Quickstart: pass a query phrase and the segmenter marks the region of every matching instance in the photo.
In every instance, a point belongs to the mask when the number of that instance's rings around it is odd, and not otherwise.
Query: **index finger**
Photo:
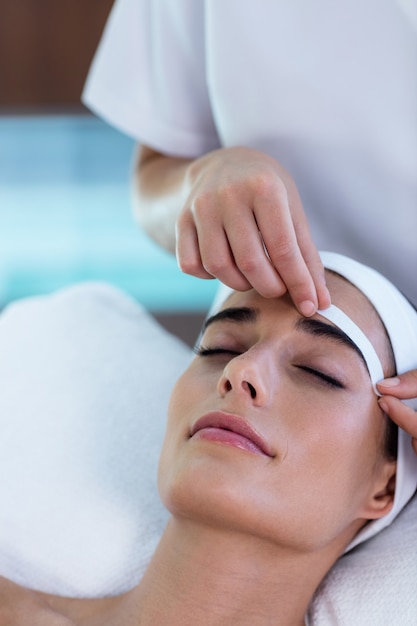
[[[287,194],[281,193],[270,194],[266,197],[257,197],[255,203],[255,215],[261,235],[271,262],[280,276],[297,308],[303,316],[312,316],[316,311],[319,304],[318,289],[300,248],[289,207]],[[316,249],[311,240],[311,247],[310,258],[314,258],[314,250],[316,254],[316,259],[314,267],[316,273],[320,274],[320,266],[323,277],[318,280],[321,290],[320,304],[324,309],[330,302],[330,298],[323,298],[324,272]],[[302,233],[305,248],[308,233]],[[327,300],[323,307],[323,299]]]

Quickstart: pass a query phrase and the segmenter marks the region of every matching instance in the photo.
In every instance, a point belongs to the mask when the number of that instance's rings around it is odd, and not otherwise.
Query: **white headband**
[[[324,267],[344,277],[361,291],[373,305],[380,317],[389,336],[395,360],[396,368],[398,374],[417,368],[417,312],[397,288],[383,276],[371,268],[342,255],[328,252],[321,252],[320,256]],[[411,437],[399,427],[398,432],[398,450],[395,494],[393,507],[387,515],[366,525],[355,537],[346,550],[347,551],[376,534],[391,523],[415,493],[417,486],[417,456],[413,451]],[[351,335],[349,330],[340,321],[340,326],[358,346],[364,354],[373,383],[377,382],[371,363],[364,352],[360,337]],[[417,401],[406,402],[416,410]],[[337,320],[332,320],[338,326]]]
[[[332,304],[326,309],[317,311],[318,314],[332,322],[339,328],[344,331],[353,342],[360,350],[365,360],[375,392],[378,396],[382,395],[376,387],[376,383],[381,381],[384,377],[382,365],[378,356],[372,344],[360,328],[339,308]]]
[[[397,288],[378,272],[358,262],[339,254],[321,251],[320,256],[325,268],[333,271],[345,278],[360,290],[372,304],[381,318],[390,339],[398,374],[417,368],[417,312]],[[346,552],[379,532],[391,523],[415,493],[417,486],[417,456],[412,448],[411,437],[399,427],[398,432],[398,450],[395,495],[392,509],[387,515],[366,525],[355,537],[347,548]],[[382,366],[373,346],[361,329],[342,311],[334,305],[324,310],[319,310],[318,313],[331,321],[348,335],[363,354],[376,395],[381,395],[374,385],[384,378]],[[221,284],[210,311],[210,315],[217,310],[233,290]],[[406,402],[416,410],[417,400]]]

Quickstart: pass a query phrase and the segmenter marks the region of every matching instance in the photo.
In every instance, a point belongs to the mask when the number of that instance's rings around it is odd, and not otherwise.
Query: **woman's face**
[[[385,418],[378,406],[366,366],[358,352],[329,321],[317,315],[310,319],[301,318],[288,296],[276,299],[264,299],[253,291],[233,294],[206,328],[201,341],[201,351],[178,381],[171,396],[165,441],[161,457],[159,481],[162,500],[172,513],[246,532],[301,549],[315,549],[340,538],[346,545],[366,520],[386,514],[391,501],[384,488],[395,467],[383,455]],[[387,371],[387,341],[382,325],[369,303],[359,291],[342,279],[330,274],[327,279],[333,302],[348,314],[368,336]]]

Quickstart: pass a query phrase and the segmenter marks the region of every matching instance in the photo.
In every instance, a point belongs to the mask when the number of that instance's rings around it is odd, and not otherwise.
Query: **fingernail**
[[[304,316],[309,317],[313,315],[316,311],[316,307],[314,303],[311,301],[303,301],[299,306],[299,308],[301,312]]]
[[[401,380],[397,377],[391,377],[393,378],[388,378],[378,382],[378,386],[379,385],[390,388],[390,387],[394,387],[400,384]]]

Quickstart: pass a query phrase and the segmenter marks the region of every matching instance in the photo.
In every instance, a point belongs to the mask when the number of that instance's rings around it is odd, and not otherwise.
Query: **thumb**
[[[401,399],[408,399],[417,397],[417,369],[413,369],[400,375],[390,378],[385,379],[377,383],[378,390],[385,395],[391,395]]]

